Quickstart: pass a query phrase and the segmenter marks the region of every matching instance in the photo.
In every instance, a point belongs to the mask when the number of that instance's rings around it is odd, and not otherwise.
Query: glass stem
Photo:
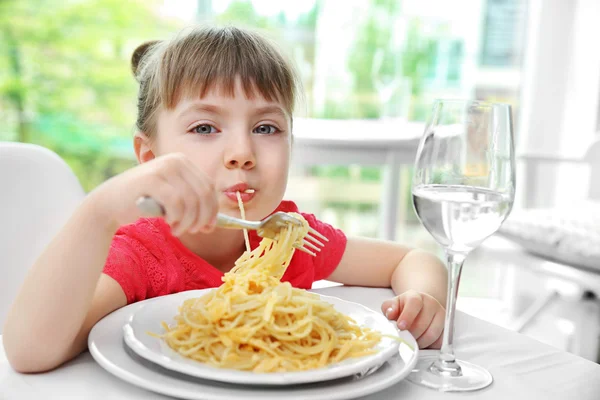
[[[439,375],[450,376],[461,376],[462,374],[460,366],[456,361],[454,353],[453,343],[454,331],[454,323],[456,303],[461,273],[466,254],[458,253],[447,250],[446,253],[448,261],[448,283],[445,326],[443,336],[443,341],[439,357],[430,367],[431,372]]]

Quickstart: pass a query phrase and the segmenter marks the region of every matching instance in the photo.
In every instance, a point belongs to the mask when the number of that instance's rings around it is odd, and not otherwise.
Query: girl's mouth
[[[233,191],[229,189],[223,192],[227,198],[236,203],[236,205],[238,201],[237,194],[239,191],[240,197],[243,203],[247,203],[253,199],[256,193],[255,189],[248,188],[244,190],[237,190]]]

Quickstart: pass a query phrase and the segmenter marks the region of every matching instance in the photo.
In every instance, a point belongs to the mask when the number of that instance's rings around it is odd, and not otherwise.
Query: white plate
[[[248,386],[227,384],[190,377],[164,369],[133,354],[129,355],[123,342],[122,327],[137,310],[142,307],[144,302],[129,305],[110,314],[97,323],[90,333],[88,343],[91,355],[105,369],[117,377],[141,388],[165,395],[184,399],[195,400],[318,400],[326,399],[331,400],[349,399],[369,395],[385,389],[401,381],[411,372],[417,361],[418,356],[417,343],[408,332],[402,331],[400,335],[414,350],[401,343],[399,355],[392,357],[380,368],[372,374],[362,378],[352,377],[307,385],[297,385],[281,387],[275,386]],[[146,302],[151,302],[158,299],[153,299]]]
[[[256,385],[284,385],[310,383],[336,379],[360,373],[381,365],[391,357],[398,353],[398,341],[385,336],[376,347],[377,353],[363,357],[350,359],[322,368],[304,371],[277,373],[259,373],[214,367],[182,356],[173,350],[161,339],[149,335],[148,332],[164,333],[161,322],[174,323],[174,317],[178,312],[178,308],[186,299],[199,297],[215,289],[205,289],[178,293],[173,295],[163,296],[145,304],[131,316],[127,324],[123,326],[125,343],[139,356],[164,368],[195,377],[229,383]],[[395,325],[382,315],[356,303],[345,301],[335,297],[320,295],[321,299],[333,305],[335,309],[354,319],[358,325],[379,331],[383,334],[398,337],[399,332]]]

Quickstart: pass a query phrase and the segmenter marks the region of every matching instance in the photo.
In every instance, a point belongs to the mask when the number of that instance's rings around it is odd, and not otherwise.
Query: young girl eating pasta
[[[85,350],[90,328],[105,315],[132,302],[183,291],[220,286],[224,275],[245,251],[243,231],[214,228],[217,212],[239,217],[238,195],[243,203],[248,220],[260,220],[276,211],[300,212],[294,202],[282,200],[286,187],[292,147],[292,122],[297,80],[290,65],[272,44],[256,33],[232,27],[187,29],[169,40],[146,43],[136,49],[132,58],[132,68],[139,85],[134,146],[140,165],[108,180],[89,194],[31,268],[12,307],[3,330],[3,340],[8,360],[20,372],[37,372],[55,368]],[[438,257],[391,242],[346,236],[343,232],[319,220],[312,214],[301,213],[310,226],[329,240],[316,256],[296,251],[282,278],[296,288],[310,289],[313,282],[325,279],[349,285],[391,287],[398,296],[382,303],[382,312],[402,329],[408,329],[422,348],[441,346],[446,292],[446,270]],[[153,198],[164,207],[165,218],[144,218],[135,202],[144,195]],[[260,238],[252,231],[249,237],[250,247],[257,248]]]

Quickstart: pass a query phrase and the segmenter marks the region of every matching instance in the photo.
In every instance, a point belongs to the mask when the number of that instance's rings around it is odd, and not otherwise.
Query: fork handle
[[[219,227],[229,229],[241,229],[258,230],[260,226],[260,222],[244,220],[226,215],[218,212],[217,217],[216,225]]]
[[[244,220],[226,215],[221,213],[217,213],[216,226],[228,229],[241,229],[258,230],[261,222]],[[156,217],[166,216],[164,207],[155,200],[149,196],[139,197],[136,203],[138,208],[145,216]]]

